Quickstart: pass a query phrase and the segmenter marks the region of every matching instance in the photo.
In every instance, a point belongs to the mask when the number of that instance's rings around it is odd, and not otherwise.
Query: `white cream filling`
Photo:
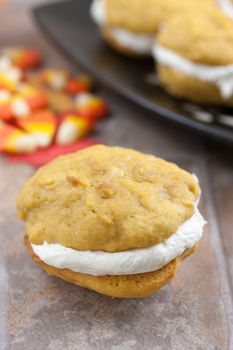
[[[217,0],[217,4],[219,7],[224,13],[226,15],[232,18],[233,18],[233,4],[231,0]]]
[[[103,0],[93,0],[93,1],[90,8],[90,13],[91,17],[94,21],[95,22],[100,26],[104,25],[106,22],[106,12],[105,1]]]
[[[154,35],[142,34],[136,34],[132,32],[122,29],[118,27],[109,28],[110,32],[111,30],[111,35],[116,42],[121,46],[131,50],[136,53],[147,54],[151,54],[151,49],[154,43]],[[106,12],[104,0],[94,0],[91,6],[90,11],[92,19],[100,26],[103,26],[106,22]]]
[[[195,206],[195,211],[192,217],[186,221],[178,228],[177,232],[173,234],[167,239],[160,243],[148,248],[136,249],[120,252],[111,253],[102,251],[80,251],[57,244],[49,244],[45,242],[41,245],[31,245],[34,252],[42,261],[51,266],[62,269],[66,268],[76,272],[85,273],[97,276],[106,275],[123,275],[149,272],[158,270],[183,253],[187,249],[193,247],[196,242],[202,237],[203,229],[205,222],[198,209]]]
[[[136,34],[132,32],[120,29],[121,28],[112,28],[111,30],[111,34],[112,36],[121,46],[131,50],[137,53],[147,54],[151,54],[151,49],[154,43],[155,39],[154,40],[154,35],[140,34]]]
[[[173,51],[162,46],[154,45],[152,49],[152,54],[155,60],[160,64],[177,70],[189,76],[203,81],[210,82],[216,85],[220,91],[222,98],[228,100],[233,94],[233,64],[221,66],[212,66],[201,64],[194,63],[188,60],[177,54]]]

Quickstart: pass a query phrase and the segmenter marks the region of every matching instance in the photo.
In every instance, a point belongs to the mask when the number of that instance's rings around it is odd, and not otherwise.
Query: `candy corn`
[[[0,152],[10,153],[12,158],[23,157],[29,157],[33,160],[37,151],[40,159],[37,165],[46,162],[42,155],[47,152],[49,157],[53,157],[57,155],[87,146],[89,142],[93,143],[94,141],[88,141],[85,136],[90,133],[96,120],[106,117],[109,112],[107,104],[100,98],[90,93],[92,86],[92,80],[86,75],[73,75],[68,71],[64,69],[48,69],[44,70],[40,73],[33,74],[25,71],[38,65],[41,61],[41,54],[37,50],[20,47],[5,47],[0,50]],[[23,155],[19,153],[32,153]]]
[[[41,82],[50,88],[56,90],[63,90],[65,87],[67,83],[69,75],[68,71],[60,69],[52,69],[48,70],[44,70],[41,74]]]
[[[57,91],[49,89],[45,89],[47,90],[43,92],[48,102],[49,107],[53,110],[57,112],[58,114],[63,113],[67,111],[72,111],[74,110],[74,106],[73,99],[66,93],[62,91]]]
[[[6,107],[4,103],[4,107],[10,115],[8,119],[13,118],[20,118],[28,116],[34,111],[38,109],[41,109],[47,106],[47,101],[44,95],[37,89],[25,83],[20,83],[16,89],[16,93],[12,95],[11,99],[8,102]],[[0,109],[0,118],[1,116],[1,107]],[[2,119],[6,119],[6,117]]]
[[[12,95],[10,98],[4,101],[3,99],[2,103],[0,100],[0,119],[4,120],[9,121],[14,118],[20,118],[28,116],[31,112],[31,109],[26,99],[22,97],[19,95]]]
[[[92,82],[90,78],[86,75],[80,75],[77,77],[71,77],[68,81],[66,86],[66,90],[69,94],[74,95],[75,95],[81,92],[85,92],[90,91],[90,90],[92,86]]]
[[[13,65],[10,59],[7,55],[1,55],[0,58],[0,88],[6,89],[12,91],[19,83],[22,79],[23,78],[23,74],[21,70]]]
[[[8,160],[12,163],[16,163],[23,162],[31,164],[33,166],[38,167],[47,163],[51,161],[58,156],[64,154],[66,154],[77,151],[95,144],[101,142],[97,142],[94,140],[89,138],[85,138],[83,139],[78,141],[74,143],[67,145],[61,145],[53,144],[47,148],[45,149],[39,149],[30,154],[22,154],[12,155],[8,156]]]
[[[20,127],[32,135],[38,147],[46,147],[51,144],[54,135],[56,130],[56,124],[57,124],[55,115],[52,111],[46,110],[41,110],[35,112],[28,116],[24,118],[17,119],[16,123]]]
[[[11,61],[8,56],[4,55],[1,55],[0,58],[0,70],[3,70],[8,68],[12,66]]]
[[[31,135],[26,133],[19,129],[13,126],[0,121],[0,152],[15,153],[25,153],[34,151],[37,148],[36,143],[34,139]]]
[[[8,121],[12,118],[11,107],[11,93],[7,90],[3,89],[1,90],[0,91],[0,120],[4,120]]]
[[[0,68],[0,88],[4,88],[12,91],[13,90],[14,90],[22,79],[23,75],[21,70],[18,68],[13,66],[9,66],[5,68]]]
[[[29,115],[31,111],[29,106],[26,100],[20,96],[16,96],[12,98],[11,107],[11,112],[13,116],[13,117],[18,118],[25,117]]]
[[[3,54],[4,55],[8,57],[12,63],[14,65],[24,70],[38,66],[41,62],[41,55],[39,51],[34,49],[18,47],[6,47],[8,48],[4,48],[1,50]]]
[[[77,112],[82,116],[90,119],[91,120],[97,120],[105,117],[108,115],[109,111],[107,104],[100,98],[92,94],[85,92],[84,92],[77,95],[76,96],[74,101]]]
[[[11,94],[8,90],[4,89],[0,89],[0,102],[4,102],[9,100],[11,98]]]
[[[21,97],[25,99],[31,111],[38,110],[36,109],[41,109],[47,107],[47,100],[44,94],[38,89],[30,85],[25,83],[22,83],[18,85],[17,90],[17,94]]]
[[[62,145],[66,144],[70,144],[87,135],[90,131],[92,127],[92,124],[87,120],[72,114],[70,114],[65,116],[59,127],[56,138],[56,143]]]

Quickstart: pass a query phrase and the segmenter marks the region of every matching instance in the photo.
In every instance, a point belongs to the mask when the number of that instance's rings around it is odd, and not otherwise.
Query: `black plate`
[[[72,60],[94,76],[99,81],[110,87],[120,94],[133,101],[148,110],[152,111],[155,118],[162,117],[174,122],[181,124],[200,132],[206,135],[228,143],[233,144],[233,108],[203,107],[180,101],[166,94],[161,87],[157,84],[153,74],[154,70],[154,65],[152,60],[139,60],[122,56],[109,48],[101,39],[95,25],[91,20],[89,14],[90,0],[71,0],[42,6],[34,10],[35,16],[42,28],[49,36]]]

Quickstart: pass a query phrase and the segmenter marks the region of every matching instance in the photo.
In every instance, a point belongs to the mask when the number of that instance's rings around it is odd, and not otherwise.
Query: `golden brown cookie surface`
[[[107,18],[107,24],[113,27],[118,27],[137,33],[156,33],[160,25],[166,20],[177,14],[186,12],[201,11],[205,8],[213,5],[213,0],[135,0],[131,1],[119,0],[106,0],[105,2]]]
[[[208,65],[227,65],[233,63],[233,21],[219,11],[212,9],[199,14],[187,13],[181,16],[176,16],[167,21],[163,26],[157,38],[158,45],[168,48],[177,54],[193,62]]]
[[[31,243],[40,244],[44,241],[49,243],[56,242],[68,247],[80,250],[102,250],[112,252],[151,246],[162,241],[176,231],[181,224],[192,216],[194,211],[193,204],[199,194],[199,187],[193,176],[175,165],[158,158],[131,150],[118,147],[108,147],[99,145],[68,155],[60,157],[40,169],[24,186],[18,198],[18,210],[20,218],[27,222],[27,231]]]
[[[183,259],[194,252],[197,245],[187,250],[181,255],[159,270],[152,272],[134,275],[114,276],[96,276],[74,272],[68,269],[59,269],[46,264],[42,261],[39,258],[33,251],[27,235],[25,235],[25,244],[29,254],[35,262],[44,268],[49,275],[53,275],[80,286],[91,289],[98,292],[112,297],[121,298],[137,298],[149,296],[160,289],[174,277]]]

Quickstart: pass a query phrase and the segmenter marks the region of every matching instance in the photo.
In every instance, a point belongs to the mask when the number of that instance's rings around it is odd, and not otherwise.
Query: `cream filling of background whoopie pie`
[[[117,27],[108,28],[113,39],[121,46],[140,54],[151,54],[151,49],[154,43],[154,35],[140,34],[136,34],[130,31],[125,30]],[[105,7],[104,0],[94,0],[91,6],[90,12],[92,18],[99,26],[103,26],[106,22],[106,12]]]
[[[229,17],[233,18],[233,4],[231,0],[217,0],[217,4],[219,7],[223,12],[223,13]]]
[[[233,64],[220,66],[213,66],[201,64],[194,63],[186,59],[179,55],[175,52],[165,47],[157,45],[154,45],[152,49],[152,54],[156,62],[159,64],[179,71],[190,77],[198,79],[202,81],[214,83],[218,88],[220,92],[222,98],[226,100],[233,96]]]
[[[147,248],[135,249],[120,252],[88,251],[80,251],[57,244],[49,244],[45,242],[41,245],[31,244],[33,251],[42,261],[51,266],[62,269],[66,268],[75,272],[84,273],[97,276],[110,275],[126,275],[150,272],[158,270],[183,253],[187,249],[192,247],[201,239],[203,232],[203,228],[206,222],[195,205],[195,211],[191,218],[184,222],[178,229],[178,230],[167,239],[160,243]]]

